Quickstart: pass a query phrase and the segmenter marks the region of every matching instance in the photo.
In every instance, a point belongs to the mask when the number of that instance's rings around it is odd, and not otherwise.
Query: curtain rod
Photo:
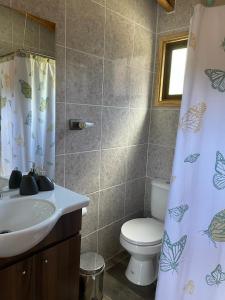
[[[12,52],[5,55],[0,56],[1,58],[13,55],[17,53],[25,54],[29,54],[34,55],[41,56],[41,57],[55,60],[55,57],[48,55],[47,55],[40,53],[25,49],[19,49],[17,50]]]

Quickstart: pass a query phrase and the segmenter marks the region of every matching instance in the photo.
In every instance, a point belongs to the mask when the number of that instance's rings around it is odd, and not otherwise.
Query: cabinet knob
[[[24,270],[23,272],[22,270],[22,275],[25,276],[27,272]]]
[[[45,264],[48,264],[48,260],[46,258],[44,261]]]

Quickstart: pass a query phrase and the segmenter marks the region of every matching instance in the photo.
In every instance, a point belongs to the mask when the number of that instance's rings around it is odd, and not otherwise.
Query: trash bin
[[[81,254],[80,261],[80,300],[102,300],[103,298],[103,284],[105,264],[103,257],[93,252],[89,252]]]

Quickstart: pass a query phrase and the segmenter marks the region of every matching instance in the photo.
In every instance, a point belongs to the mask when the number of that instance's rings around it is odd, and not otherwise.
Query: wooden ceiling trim
[[[157,1],[161,7],[162,7],[168,12],[170,12],[174,10],[175,6],[175,0],[157,0]]]

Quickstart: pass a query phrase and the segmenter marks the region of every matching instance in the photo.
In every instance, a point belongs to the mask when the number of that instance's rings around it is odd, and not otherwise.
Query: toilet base
[[[155,265],[153,259],[153,257],[143,261],[144,260],[138,260],[133,256],[131,256],[127,269],[125,274],[128,280],[137,285],[144,286],[146,286],[151,284],[155,281],[157,277],[157,273]]]

